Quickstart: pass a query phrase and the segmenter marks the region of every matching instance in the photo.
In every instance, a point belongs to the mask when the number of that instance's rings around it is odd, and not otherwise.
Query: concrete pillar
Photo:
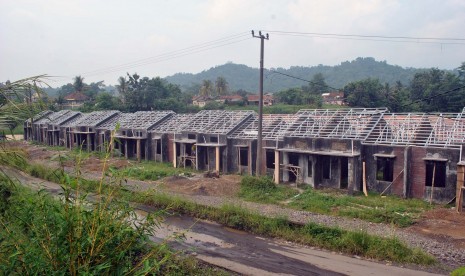
[[[176,147],[176,143],[173,139],[173,167],[176,168],[177,166],[177,156]],[[197,158],[197,152],[199,151],[196,151],[196,160]],[[196,161],[197,163],[197,160]]]
[[[220,172],[220,146],[216,146],[215,149],[215,168],[217,172]]]
[[[276,184],[279,184],[280,182],[280,168],[279,151],[277,150],[275,150],[275,158],[274,175],[274,179]]]
[[[144,158],[147,162],[149,155],[149,147],[148,149],[149,142],[148,144],[149,139],[146,139],[145,144],[144,142],[145,156]]]
[[[360,178],[359,176],[361,172],[359,164],[359,158],[355,157],[350,157],[352,158],[348,158],[348,193],[353,195],[354,191],[359,191],[358,183]]]
[[[124,154],[127,159],[128,159],[128,144],[126,139],[122,140],[124,141]]]
[[[462,210],[463,200],[463,196],[462,187],[464,187],[465,175],[465,165],[458,165],[457,168],[457,177],[456,196],[456,210],[459,212],[463,211]]]
[[[91,137],[90,133],[87,133],[87,139],[86,137],[87,143],[87,151],[90,151],[91,149]]]
[[[284,165],[289,164],[288,152],[287,154],[287,152],[283,152],[283,163]],[[282,177],[284,182],[290,181],[289,180],[289,172],[287,171],[283,171],[283,173]]]
[[[141,141],[142,140],[138,139],[136,141],[136,157],[138,162],[142,161],[141,160]]]
[[[404,163],[403,182],[403,198],[407,198],[409,196],[410,182],[411,162],[411,158],[412,148],[411,146],[407,146],[404,150]]]
[[[247,150],[248,156],[248,173],[249,175],[253,175],[253,166],[252,149],[252,142],[249,141],[248,144],[248,152]]]

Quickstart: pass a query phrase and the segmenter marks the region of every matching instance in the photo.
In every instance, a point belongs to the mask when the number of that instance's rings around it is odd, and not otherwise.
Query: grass
[[[79,194],[80,184],[86,182],[89,190],[99,190],[99,182],[70,177],[62,172],[48,170],[40,165],[35,165],[30,167],[26,166],[32,174],[60,183],[63,187],[62,200],[56,200],[43,191],[34,192],[15,183],[4,175],[0,173],[0,271],[6,275],[15,274],[22,275],[37,274],[42,275],[55,274],[60,275],[71,274],[106,275],[110,274],[123,275],[129,274],[134,275],[156,274],[171,275],[211,275],[226,274],[225,272],[203,264],[192,257],[184,257],[169,249],[166,242],[151,243],[148,238],[157,228],[160,211],[153,214],[142,221],[137,219],[132,207],[126,202],[111,196],[98,197],[92,204],[86,203],[86,194]],[[104,185],[107,196],[115,191],[115,187]],[[70,190],[69,187],[76,187],[76,191]]]
[[[316,190],[312,188],[307,188],[302,194],[292,200],[289,204],[290,207],[302,210],[325,214],[355,218],[377,223],[390,223],[400,227],[411,226],[423,211],[433,208],[428,203],[418,199],[404,199],[394,196],[388,196],[382,197],[378,194],[371,193],[367,196],[361,195],[351,195],[341,194],[341,191],[329,190]]]
[[[458,268],[453,271],[452,271],[450,275],[453,276],[465,276],[465,266],[463,267]]]
[[[159,163],[143,161],[131,167],[129,167],[116,171],[119,177],[123,177],[128,178],[142,180],[158,180],[167,176],[182,175],[190,176],[194,170],[190,169],[176,168],[172,167],[172,163]]]
[[[433,208],[428,203],[418,199],[404,199],[394,196],[388,196],[382,197],[377,194],[369,194],[367,197],[363,195],[346,195],[343,191],[326,189],[324,190],[316,190],[310,187],[306,188],[303,193],[297,195],[297,191],[291,187],[275,185],[270,178],[259,178],[247,176],[243,178],[241,182],[241,188],[239,196],[245,200],[262,203],[283,204],[283,201],[287,201],[286,206],[291,208],[323,214],[355,218],[377,223],[389,223],[401,227],[411,226],[423,211]]]
[[[361,231],[348,231],[337,228],[320,225],[312,223],[305,225],[296,224],[283,217],[273,218],[266,217],[234,205],[224,205],[218,208],[201,205],[183,199],[179,197],[171,196],[153,191],[132,191],[125,189],[119,189],[113,195],[128,202],[140,203],[157,207],[168,211],[180,213],[203,219],[208,219],[236,229],[247,231],[256,234],[283,239],[307,245],[316,246],[349,254],[354,254],[379,260],[384,260],[402,263],[411,263],[427,265],[436,263],[434,258],[418,249],[411,249],[396,238],[383,238],[371,235]],[[98,192],[99,182],[81,179],[80,185],[74,184],[73,187],[80,187],[89,192]],[[47,168],[38,169],[41,165],[34,165],[34,172],[36,176],[53,181],[57,179],[55,173],[47,172]],[[269,180],[263,180],[264,189],[274,189],[269,187]],[[104,184],[102,191],[112,189],[110,185]],[[71,178],[64,173],[61,177]]]
[[[295,190],[285,187],[276,185],[271,178],[267,177],[260,178],[249,176],[245,176],[241,179],[239,196],[246,200],[251,201],[262,203],[277,203],[292,197],[299,193]]]

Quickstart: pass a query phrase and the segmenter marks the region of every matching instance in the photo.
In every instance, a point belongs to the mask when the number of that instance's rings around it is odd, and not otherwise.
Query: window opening
[[[248,166],[248,148],[240,148],[240,165],[243,166]]]
[[[330,179],[331,173],[331,161],[330,156],[322,156],[321,160],[322,162],[322,168],[323,179]]]
[[[430,187],[432,186],[433,176],[433,172],[434,174],[434,187],[445,187],[446,185],[446,162],[428,160],[428,161],[425,162],[426,168],[426,176],[425,185]]]
[[[393,163],[394,163],[392,158],[381,157],[377,157],[377,164],[376,179],[380,181],[387,181],[392,182],[393,180]]]
[[[274,164],[275,160],[273,159],[275,159],[274,152],[273,150],[266,150],[266,167],[269,169],[274,169]]]

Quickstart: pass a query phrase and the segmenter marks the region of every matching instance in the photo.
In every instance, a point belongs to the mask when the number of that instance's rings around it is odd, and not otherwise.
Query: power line
[[[277,70],[270,69],[269,71],[273,73],[274,74],[278,74],[286,76],[292,78],[307,82],[311,84],[327,87],[332,89],[335,90],[341,91],[343,89],[339,88],[335,88],[326,84],[324,85],[319,84],[309,80],[294,76],[284,73],[276,71]],[[267,77],[271,75],[269,73]]]
[[[158,55],[114,66],[107,67],[83,73],[82,75],[88,76],[92,76],[110,73],[129,69],[141,66],[146,65],[184,56],[197,53],[204,51],[237,43],[250,39],[250,38],[248,33],[240,33],[234,35],[206,42],[195,45],[181,49],[172,51]]]
[[[424,37],[402,36],[395,36],[373,35],[347,34],[328,33],[306,32],[281,31],[266,30],[267,32],[279,35],[290,35],[311,36],[315,36],[335,38],[340,38],[344,37],[349,38],[385,39],[399,39],[410,40],[414,42],[417,41],[437,41],[437,43],[443,41],[455,42],[465,42],[465,38],[441,37]],[[458,43],[463,44],[465,43]]]

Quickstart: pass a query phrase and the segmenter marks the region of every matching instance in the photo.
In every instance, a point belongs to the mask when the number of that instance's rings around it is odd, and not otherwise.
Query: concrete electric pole
[[[257,159],[256,166],[257,164],[256,173],[257,177],[262,175],[262,163],[263,155],[262,134],[262,130],[263,108],[263,81],[264,59],[264,39],[269,40],[269,36],[268,33],[264,36],[260,30],[257,36],[252,29],[252,36],[261,40],[260,55],[260,71],[259,94],[259,103],[258,126],[257,149]]]

